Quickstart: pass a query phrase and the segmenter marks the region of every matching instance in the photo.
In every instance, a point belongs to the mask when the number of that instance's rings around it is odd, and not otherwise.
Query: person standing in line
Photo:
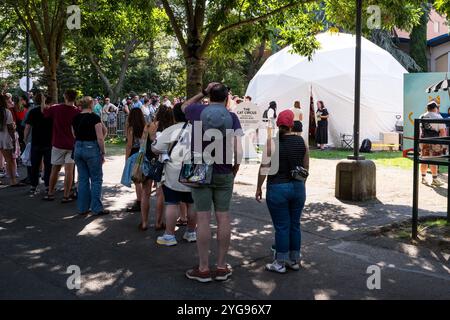
[[[302,112],[300,101],[295,101],[294,106],[291,110],[294,114],[294,126],[292,131],[297,135],[301,136],[302,132],[303,132],[303,122],[302,124],[303,118],[303,110]]]
[[[78,213],[84,216],[92,212],[94,216],[99,216],[109,214],[108,210],[105,210],[101,200],[102,196],[103,171],[102,167],[105,161],[105,148],[104,139],[107,133],[105,126],[103,125],[99,116],[93,113],[94,101],[91,97],[83,97],[80,102],[82,111],[74,117],[72,124],[72,130],[76,140],[75,144],[74,155],[75,161],[78,171],[78,196],[77,201]]]
[[[146,123],[145,119],[141,110],[142,109],[133,109],[130,113],[127,120],[127,129],[126,133],[127,141],[125,158],[125,162],[133,155],[139,152]],[[141,183],[134,183],[135,187],[136,195],[136,200],[132,207],[127,209],[128,212],[141,212],[142,190],[143,187]],[[140,230],[147,230],[146,224],[143,229],[140,223]]]
[[[271,263],[266,265],[266,270],[279,273],[286,273],[286,267],[292,270],[300,270],[300,254],[301,242],[300,219],[305,204],[306,196],[305,186],[306,178],[299,176],[299,168],[309,170],[309,160],[308,149],[302,137],[292,132],[294,125],[294,113],[290,110],[281,111],[276,123],[279,128],[279,138],[276,145],[269,136],[264,154],[267,159],[263,161],[259,172],[256,195],[256,201],[262,202],[262,187],[267,175],[269,175],[267,185],[267,203],[275,229],[275,260]],[[277,172],[271,172],[271,166],[276,160],[279,164]],[[277,147],[279,152],[274,152]],[[274,159],[277,154],[279,159]]]
[[[45,118],[50,118],[53,124],[52,129],[52,152],[51,156],[52,170],[49,183],[49,191],[43,200],[48,201],[55,201],[55,188],[57,183],[60,170],[64,166],[65,177],[64,182],[64,195],[61,203],[69,203],[75,201],[74,196],[71,191],[74,180],[74,175],[75,163],[72,157],[75,140],[71,129],[73,120],[80,112],[75,103],[78,93],[74,90],[67,90],[64,95],[65,103],[52,106],[46,106],[42,103],[41,110]]]
[[[176,123],[163,131],[156,140],[152,146],[152,151],[156,154],[168,154],[169,158],[165,163],[163,178],[161,182],[164,196],[166,229],[164,234],[157,238],[157,244],[165,246],[173,246],[177,245],[175,233],[179,208],[182,203],[187,207],[187,229],[182,238],[190,243],[196,241],[196,215],[192,208],[193,201],[191,193],[191,188],[184,185],[178,181],[183,161],[190,152],[189,136],[191,135],[191,126],[187,121],[184,114],[181,110],[181,102],[173,108],[174,116]]]
[[[27,116],[25,132],[25,140],[28,140],[31,131],[31,169],[30,178],[31,188],[30,193],[35,194],[38,188],[41,165],[43,162],[44,166],[44,172],[43,179],[46,190],[46,194],[48,194],[50,177],[52,168],[51,160],[52,148],[52,129],[53,123],[50,118],[45,118],[42,112],[42,108],[44,109],[51,104],[51,98],[45,96],[42,92],[36,96],[36,105],[37,107],[30,111]]]
[[[318,147],[321,151],[325,150],[325,147],[328,143],[328,127],[329,113],[327,109],[325,107],[323,101],[318,101],[317,104],[318,109],[316,113],[317,124],[316,133],[316,143]]]
[[[131,109],[135,108],[139,108],[139,110],[142,106],[142,104],[138,95],[134,95],[132,103]]]
[[[102,112],[103,108],[101,104],[100,103],[99,98],[95,98],[94,101],[94,107],[93,112],[96,114],[102,119]]]
[[[25,96],[21,96],[15,105],[16,125],[16,131],[17,131],[19,135],[19,139],[20,151],[23,152],[25,148],[26,144],[24,138],[24,131],[25,127],[23,123],[24,120],[28,111],[28,104],[27,99]]]
[[[144,103],[140,108],[144,116],[146,123],[148,123],[152,121],[150,106],[150,102],[152,102],[146,96],[144,99]]]
[[[229,248],[231,237],[231,228],[230,205],[233,193],[234,180],[239,170],[243,154],[241,140],[243,134],[240,122],[237,115],[228,111],[227,107],[230,91],[226,86],[220,83],[211,83],[205,90],[183,103],[182,109],[193,126],[192,141],[196,141],[197,134],[203,137],[203,133],[212,129],[219,130],[223,134],[221,144],[223,148],[221,156],[216,153],[214,157],[212,181],[210,185],[192,188],[192,195],[197,216],[197,246],[199,258],[198,266],[188,270],[185,274],[188,279],[195,280],[203,283],[210,282],[214,279],[218,281],[224,281],[232,277],[232,270],[230,265],[226,263],[226,256]],[[212,272],[209,263],[209,253],[211,238],[211,214],[213,206],[218,226],[217,235],[218,246],[217,265]],[[209,157],[205,153],[209,143],[205,142],[198,146],[194,143],[193,152]],[[210,105],[206,106],[200,103],[205,96],[210,96]]]
[[[6,169],[9,179],[9,186],[16,187],[23,186],[22,184],[18,184],[16,178],[16,172],[15,159],[13,158],[13,154],[16,148],[15,139],[16,139],[15,126],[12,113],[8,108],[8,97],[2,94],[0,97],[0,152],[3,156],[6,161]]]
[[[172,109],[162,104],[161,104],[159,108],[155,118],[155,122],[157,125],[157,129],[156,138],[158,138],[164,130],[174,125],[175,121]],[[163,221],[164,213],[164,195],[161,183],[157,183],[156,188],[156,217],[155,230],[158,231],[164,230],[166,226]],[[167,152],[159,155],[161,162],[164,162],[167,156]]]

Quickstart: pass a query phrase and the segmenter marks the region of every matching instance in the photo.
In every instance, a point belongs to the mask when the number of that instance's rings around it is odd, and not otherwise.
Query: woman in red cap
[[[269,138],[259,174],[256,195],[256,200],[261,203],[262,197],[262,187],[267,175],[268,177],[266,200],[271,215],[275,230],[275,262],[265,265],[268,271],[280,273],[286,273],[286,269],[300,270],[300,251],[301,243],[300,220],[306,197],[305,183],[308,175],[309,163],[309,155],[308,148],[302,137],[295,134],[292,130],[294,126],[294,113],[290,110],[285,110],[278,115],[277,122],[279,133],[276,142]]]

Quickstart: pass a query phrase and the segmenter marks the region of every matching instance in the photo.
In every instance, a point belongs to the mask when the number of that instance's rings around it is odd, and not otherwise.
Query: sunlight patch
[[[81,236],[97,236],[101,234],[108,229],[102,224],[102,222],[98,219],[89,224],[82,230],[76,235]]]

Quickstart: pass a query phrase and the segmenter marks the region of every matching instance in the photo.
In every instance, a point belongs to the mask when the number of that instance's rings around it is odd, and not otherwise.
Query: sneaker
[[[157,238],[157,244],[165,246],[173,246],[177,245],[177,241],[175,236],[174,235],[170,235],[164,234],[164,235]]]
[[[29,193],[30,195],[34,195],[36,193],[37,189],[36,187],[31,187]]]
[[[214,279],[217,281],[225,281],[229,279],[232,275],[232,269],[230,265],[228,263],[225,268],[216,268],[214,276]]]
[[[202,283],[205,283],[212,282],[212,278],[211,273],[209,270],[205,272],[201,272],[198,267],[195,267],[195,268],[188,270],[185,274],[187,278],[192,280],[196,280]]]
[[[183,239],[190,243],[196,242],[197,240],[197,236],[195,230],[194,232],[190,232],[186,231],[183,236]]]
[[[266,265],[266,270],[269,271],[283,274],[286,273],[286,267],[278,262],[276,259],[273,263],[267,264]]]
[[[422,184],[426,185],[430,185],[429,184],[427,180],[426,177],[422,177]]]
[[[294,261],[287,261],[286,264],[285,264],[288,269],[295,271],[299,271],[300,269],[300,264],[298,262]]]
[[[436,187],[440,187],[444,185],[444,183],[437,178],[433,178],[432,184],[431,185]]]
[[[4,169],[0,169],[0,178],[4,178],[6,175],[6,173]]]

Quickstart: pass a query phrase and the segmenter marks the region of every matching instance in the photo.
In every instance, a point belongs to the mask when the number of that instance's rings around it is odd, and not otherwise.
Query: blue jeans
[[[306,198],[306,194],[305,183],[301,181],[295,181],[290,183],[278,184],[269,184],[267,188],[267,193],[266,197],[269,210],[271,215],[275,230],[276,259],[280,262],[291,261],[299,262],[300,258],[301,239],[300,222],[301,215],[303,210]]]
[[[77,141],[75,147],[74,158],[78,171],[78,191],[77,206],[80,213],[85,213],[89,211],[89,208],[95,214],[103,213],[103,206],[101,201],[102,193],[102,187],[103,177],[101,152],[99,147],[97,141]]]

